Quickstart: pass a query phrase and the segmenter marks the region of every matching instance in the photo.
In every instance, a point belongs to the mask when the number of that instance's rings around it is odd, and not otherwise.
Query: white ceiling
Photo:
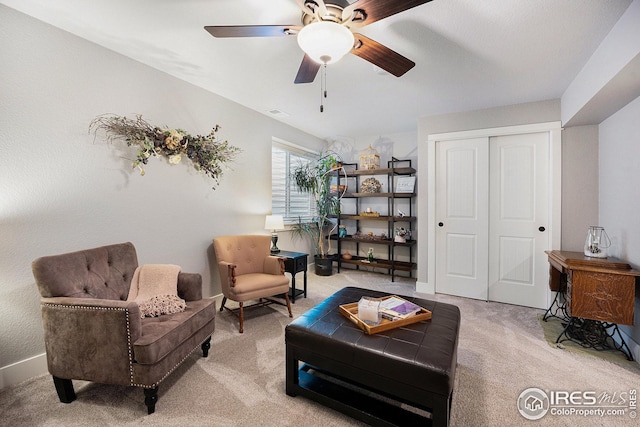
[[[527,102],[559,98],[628,6],[632,0],[435,0],[364,27],[358,31],[413,60],[417,66],[400,78],[377,72],[371,64],[350,54],[327,69],[328,97],[320,114],[320,74],[312,84],[293,85],[293,81],[303,56],[294,37],[220,39],[213,37],[202,28],[206,25],[238,25],[299,24],[301,12],[294,0],[0,0],[4,4],[89,40],[322,138],[352,137],[416,131],[419,117]],[[288,117],[274,117],[270,110],[286,112]]]

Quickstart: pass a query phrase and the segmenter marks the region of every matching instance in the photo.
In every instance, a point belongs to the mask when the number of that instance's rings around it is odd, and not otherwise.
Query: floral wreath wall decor
[[[144,167],[151,156],[163,156],[172,164],[179,164],[184,156],[191,160],[195,169],[206,174],[215,181],[214,190],[219,183],[225,163],[234,161],[241,150],[230,144],[225,140],[221,141],[216,138],[216,133],[220,128],[217,124],[208,135],[192,135],[180,129],[161,128],[150,124],[139,115],[132,119],[122,116],[108,114],[99,116],[92,120],[88,129],[96,136],[99,131],[104,131],[108,142],[115,140],[124,140],[128,146],[136,146],[138,150],[136,158],[133,162],[133,167],[139,169],[142,176],[146,173]]]

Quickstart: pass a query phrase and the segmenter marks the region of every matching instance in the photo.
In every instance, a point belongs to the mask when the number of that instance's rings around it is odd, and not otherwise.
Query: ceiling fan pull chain
[[[323,66],[322,70],[321,83],[321,98],[320,113],[324,112],[324,98],[327,98],[326,81],[326,62]]]

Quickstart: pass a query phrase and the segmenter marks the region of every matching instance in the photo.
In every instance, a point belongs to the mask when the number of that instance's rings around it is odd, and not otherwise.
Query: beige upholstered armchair
[[[177,296],[186,301],[185,311],[141,319],[139,303],[127,300],[131,282],[138,264],[137,255],[132,243],[123,243],[59,255],[39,258],[32,263],[34,276],[41,295],[42,316],[48,367],[61,402],[69,403],[76,399],[72,381],[76,379],[108,384],[143,387],[149,415],[153,413],[158,396],[158,385],[173,371],[200,345],[206,358],[215,323],[216,306],[213,299],[202,299],[202,280],[200,274],[177,273]]]
[[[213,238],[214,250],[216,255],[221,282],[222,292],[224,296],[220,310],[226,309],[239,316],[239,332],[243,333],[244,319],[244,308],[267,305],[273,303],[283,304],[267,297],[283,295],[288,309],[289,317],[292,317],[290,301],[288,296],[289,286],[289,279],[284,274],[284,260],[270,254],[271,237],[267,235],[239,235]],[[236,309],[230,309],[225,306],[227,299],[238,302],[240,306]],[[244,302],[257,300],[257,302],[245,307]]]

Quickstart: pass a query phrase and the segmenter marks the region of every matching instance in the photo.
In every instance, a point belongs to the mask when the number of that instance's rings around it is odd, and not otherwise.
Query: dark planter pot
[[[315,274],[321,276],[328,276],[332,275],[333,265],[333,257],[330,256],[326,258],[323,258],[319,256],[314,256],[315,270]]]

